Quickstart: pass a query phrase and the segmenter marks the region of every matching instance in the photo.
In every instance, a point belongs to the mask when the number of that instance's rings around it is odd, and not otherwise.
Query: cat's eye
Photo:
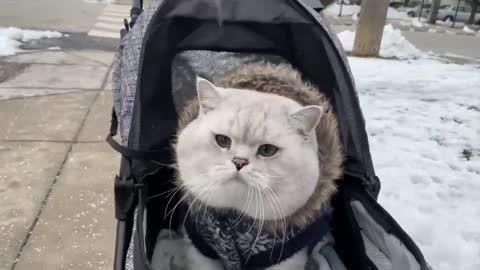
[[[261,145],[258,149],[257,154],[264,157],[270,157],[276,154],[278,150],[278,147],[275,146],[270,144],[263,144],[265,145]]]
[[[224,135],[218,134],[216,135],[215,136],[215,140],[218,146],[222,148],[226,148],[226,149],[230,148],[231,144],[231,139]]]

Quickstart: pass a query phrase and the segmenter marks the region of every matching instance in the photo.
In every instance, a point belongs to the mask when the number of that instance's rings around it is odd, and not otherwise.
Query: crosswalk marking
[[[116,13],[110,12],[104,12],[103,14],[104,16],[115,17],[119,17],[121,18],[126,16],[124,15],[128,15],[128,13],[126,14],[119,13],[115,12]]]
[[[110,22],[112,22],[118,24],[118,23],[123,21],[123,17],[122,19],[120,19],[116,17],[109,17],[105,16],[101,16],[97,18],[97,21]]]
[[[88,33],[89,36],[118,39],[120,35],[120,30],[124,27],[123,22],[123,18],[129,18],[130,6],[126,5],[116,5],[112,4],[105,7],[101,15],[97,17],[97,21],[93,27]]]
[[[89,33],[90,36],[92,36],[108,38],[118,39],[120,36],[120,31],[116,32],[101,30],[91,30]]]

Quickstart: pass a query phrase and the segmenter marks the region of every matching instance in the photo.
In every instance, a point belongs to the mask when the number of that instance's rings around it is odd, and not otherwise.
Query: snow
[[[370,143],[372,156],[377,174],[382,182],[379,202],[388,210],[420,247],[429,263],[437,270],[449,270],[453,269],[472,270],[480,269],[480,155],[480,84],[479,67],[444,63],[426,58],[404,61],[380,59],[363,59],[350,57],[350,62],[358,88],[360,101],[364,112]]]
[[[469,33],[476,33],[476,31],[472,29],[468,26],[464,26],[463,29],[464,32]]]
[[[406,13],[400,12],[393,8],[389,7],[387,13],[387,17],[388,19],[403,20],[409,20],[410,18]],[[342,8],[341,16],[350,16],[358,14],[362,8],[358,5],[348,5],[344,4]],[[334,3],[329,6],[325,9],[325,13],[332,16],[338,16],[340,12],[341,5],[337,4],[339,3]]]
[[[411,20],[411,25],[415,27],[419,27],[419,28],[427,26],[423,23],[424,22],[418,20],[418,18],[414,18],[412,19]]]
[[[394,29],[392,25],[386,25],[384,29],[382,41],[380,49],[380,56],[387,58],[410,59],[423,57],[423,53],[403,37],[400,30]],[[354,40],[355,36],[355,32],[347,30],[337,34],[343,46],[346,51],[351,51],[353,48]]]
[[[353,14],[357,14],[359,13],[361,8],[360,7],[359,5],[345,5],[344,3],[343,7],[337,3],[334,3],[329,6],[324,10],[326,14],[334,16],[338,16],[340,12],[340,8],[342,8],[342,10],[341,16],[352,16]]]
[[[14,55],[18,52],[21,52],[20,46],[24,43],[39,39],[48,38],[57,38],[62,37],[62,33],[55,31],[47,31],[27,30],[23,30],[18,28],[12,27],[4,28],[0,26],[0,56],[9,56]]]
[[[399,12],[399,11],[393,8],[389,7],[387,13],[387,17],[388,19],[405,20],[409,20],[412,18],[407,15],[407,14],[403,12]]]

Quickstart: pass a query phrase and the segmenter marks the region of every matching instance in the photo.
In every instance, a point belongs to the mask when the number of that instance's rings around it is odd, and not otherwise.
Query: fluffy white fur
[[[279,220],[293,214],[306,203],[315,190],[320,173],[315,130],[322,114],[322,108],[318,106],[303,106],[293,100],[277,95],[242,89],[220,88],[203,79],[198,79],[197,86],[199,105],[199,116],[183,129],[179,135],[176,147],[177,163],[180,183],[199,200],[212,207],[227,209],[235,209],[259,220]],[[185,250],[187,269],[211,270],[222,269],[221,265],[203,256],[192,245]],[[282,263],[267,269],[271,270],[303,269],[307,259],[306,248]],[[270,158],[257,155],[258,147],[264,144],[272,144],[279,148],[278,152]],[[227,149],[220,147],[215,140],[215,134],[227,135],[232,141],[231,147]],[[249,160],[249,164],[238,171],[232,161],[235,157]]]
[[[316,187],[320,173],[316,139],[314,130],[320,119],[323,110],[318,106],[302,106],[293,100],[277,95],[247,90],[220,88],[203,79],[199,79],[197,85],[200,108],[200,115],[181,131],[178,137],[176,149],[178,171],[181,184],[203,203],[216,208],[235,209],[257,219],[266,220],[278,220],[294,213],[305,204],[312,195]],[[273,157],[263,157],[257,154],[259,146],[264,144],[271,144],[280,148]],[[228,136],[232,141],[231,147],[227,149],[219,147],[214,139],[216,134]],[[232,161],[236,157],[249,160],[249,164],[238,171]]]

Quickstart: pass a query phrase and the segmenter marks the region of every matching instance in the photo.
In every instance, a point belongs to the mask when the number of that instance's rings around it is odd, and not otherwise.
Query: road
[[[476,36],[454,35],[446,33],[415,32],[410,31],[401,31],[405,38],[413,44],[419,49],[426,52],[430,51],[440,55],[451,54],[470,58],[474,58],[480,61],[480,37]],[[333,28],[337,33],[346,30],[353,30],[353,26],[346,26],[334,25]]]
[[[403,35],[418,48],[423,51],[431,51],[438,54],[452,54],[475,58],[480,60],[480,37],[476,36],[455,35],[424,32],[419,32],[403,31]]]

